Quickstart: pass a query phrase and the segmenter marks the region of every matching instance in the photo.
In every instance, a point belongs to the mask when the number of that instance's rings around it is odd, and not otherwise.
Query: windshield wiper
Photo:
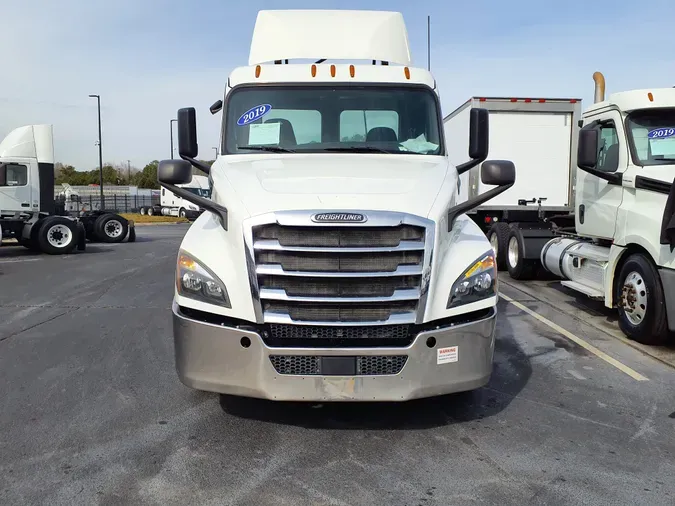
[[[383,149],[372,146],[346,146],[344,147],[331,147],[323,148],[324,151],[337,152],[376,152],[390,154],[393,152],[389,151]]]
[[[236,148],[240,149],[257,150],[263,151],[278,152],[291,153],[295,153],[295,151],[277,146],[239,146]]]

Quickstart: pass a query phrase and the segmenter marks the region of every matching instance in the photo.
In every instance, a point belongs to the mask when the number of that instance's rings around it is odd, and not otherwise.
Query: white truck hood
[[[215,191],[220,194],[218,182],[220,173],[224,175],[230,190],[235,192],[248,212],[252,216],[275,211],[302,209],[335,210],[358,209],[399,211],[427,217],[448,173],[449,164],[446,158],[415,155],[350,154],[288,154],[221,157],[223,162],[214,168]],[[227,207],[228,202],[220,202]]]

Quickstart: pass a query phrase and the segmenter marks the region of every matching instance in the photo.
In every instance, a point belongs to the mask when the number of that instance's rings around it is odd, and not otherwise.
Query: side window
[[[380,110],[346,110],[341,112],[340,117],[340,138],[341,142],[361,142],[373,140],[380,140],[395,141],[399,140],[399,116],[396,111]]]
[[[28,167],[24,165],[8,163],[3,165],[0,169],[0,186],[26,186],[28,182]]]
[[[284,147],[291,147],[298,145],[316,143],[320,143],[322,138],[321,133],[321,126],[322,122],[321,113],[317,110],[300,110],[296,109],[286,110],[273,108],[264,118],[264,123],[280,123],[278,134],[278,145]],[[256,136],[253,132],[249,131],[249,144],[267,144],[267,142],[257,142]],[[265,132],[264,137],[271,135]]]
[[[598,149],[598,163],[597,168],[602,171],[607,172],[614,172],[618,169],[619,163],[619,140],[616,127],[614,121],[609,121],[600,125],[600,137]]]

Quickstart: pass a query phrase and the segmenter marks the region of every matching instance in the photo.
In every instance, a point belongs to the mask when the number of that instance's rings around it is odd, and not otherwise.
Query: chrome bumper
[[[174,301],[173,308],[173,320],[176,366],[179,378],[185,385],[194,389],[248,397],[287,401],[402,401],[476,389],[488,383],[492,371],[496,314],[473,322],[421,333],[407,347],[368,348],[269,348],[257,333],[195,321],[182,315]],[[346,357],[407,356],[407,361],[398,374],[360,376],[288,375],[278,373],[269,357],[279,356]],[[438,349],[458,346],[456,362],[452,354],[439,358]],[[430,337],[435,338],[435,343],[428,343]]]

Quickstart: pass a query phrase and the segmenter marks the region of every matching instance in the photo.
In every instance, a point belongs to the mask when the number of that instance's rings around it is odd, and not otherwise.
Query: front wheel
[[[181,208],[179,212],[179,217],[182,218],[186,219],[187,217],[187,213],[185,209],[183,208]]]
[[[671,338],[668,329],[664,294],[658,272],[651,260],[642,254],[634,254],[627,258],[621,267],[616,285],[615,297],[618,307],[620,329],[630,338],[645,345],[663,345]]]

